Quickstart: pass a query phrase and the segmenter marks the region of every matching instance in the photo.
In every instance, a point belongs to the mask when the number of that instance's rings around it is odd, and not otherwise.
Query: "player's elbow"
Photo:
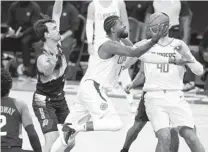
[[[199,76],[203,75],[204,71],[202,66],[201,68],[199,68],[194,71],[195,75]]]

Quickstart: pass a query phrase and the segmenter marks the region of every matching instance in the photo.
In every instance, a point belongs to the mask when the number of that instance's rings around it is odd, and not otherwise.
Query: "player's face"
[[[115,32],[119,38],[124,38],[128,37],[128,30],[127,32],[126,27],[120,19],[118,21],[117,19],[115,26],[114,25]]]
[[[55,41],[59,41],[61,37],[59,31],[58,27],[57,27],[56,23],[53,23],[49,22],[51,23],[46,23],[46,25],[48,29],[48,33],[46,34],[47,36],[45,37]]]

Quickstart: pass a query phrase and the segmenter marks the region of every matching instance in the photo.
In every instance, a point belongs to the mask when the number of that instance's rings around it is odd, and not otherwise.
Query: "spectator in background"
[[[188,46],[189,43],[191,27],[190,25],[192,17],[192,13],[189,6],[187,1],[177,0],[171,1],[167,1],[155,0],[152,2],[150,2],[148,8],[146,18],[145,20],[147,21],[150,15],[155,12],[163,12],[167,14],[170,18],[170,24],[169,37],[171,37],[183,40]],[[184,91],[187,91],[195,88],[195,76],[188,67],[187,69],[187,72],[185,73],[184,80],[185,85],[184,86]],[[147,26],[146,28],[145,26],[145,32],[146,30]]]
[[[11,4],[8,11],[8,19],[9,31],[9,35],[6,37],[10,37],[10,38],[14,40],[7,41],[6,38],[2,43],[7,42],[11,42],[6,44],[11,45],[12,41],[17,39],[20,41],[21,45],[21,49],[22,53],[23,61],[24,68],[23,73],[29,76],[31,76],[31,72],[30,53],[32,45],[32,43],[36,41],[36,37],[33,28],[33,24],[36,20],[40,18],[41,9],[37,3],[33,1],[16,1]]]
[[[128,13],[128,17],[132,17],[138,20],[136,21],[139,21],[140,25],[139,40],[143,39],[145,37],[145,33],[144,29],[145,25],[145,18],[148,8],[150,2],[148,1],[125,1],[126,5],[127,13]]]
[[[204,70],[205,72],[202,78],[202,79],[204,82],[205,83],[204,88],[206,94],[208,95],[208,27],[207,27],[203,35],[202,41],[201,42],[199,46],[199,60],[204,66],[205,70]]]
[[[64,53],[66,58],[67,64],[69,61],[69,56],[71,51],[72,51],[76,44],[76,41],[74,37],[74,32],[78,29],[79,25],[79,19],[78,17],[79,13],[75,6],[73,6],[70,2],[66,1],[63,2],[63,7],[62,14],[60,20],[60,28],[61,40],[63,53]],[[49,6],[49,7],[47,11],[47,15],[52,16],[53,5]]]

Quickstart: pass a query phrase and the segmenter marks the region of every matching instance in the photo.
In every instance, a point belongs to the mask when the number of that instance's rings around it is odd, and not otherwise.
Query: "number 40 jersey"
[[[185,71],[186,71],[185,66],[180,66],[172,64],[156,64],[144,63],[145,83],[143,89],[144,91],[165,90],[182,90],[183,88],[183,79]],[[161,46],[160,44],[157,44],[150,49],[149,52],[160,55],[165,57],[169,57],[173,56],[177,53],[174,49],[178,40],[177,39],[173,39],[169,44],[165,46]]]
[[[0,124],[1,130],[0,134],[1,138],[1,144],[2,148],[4,146],[8,147],[9,146],[21,147],[22,145],[22,140],[20,137],[22,130],[22,121],[21,114],[18,109],[19,106],[17,101],[15,99],[8,97],[5,97],[1,98],[1,107]]]

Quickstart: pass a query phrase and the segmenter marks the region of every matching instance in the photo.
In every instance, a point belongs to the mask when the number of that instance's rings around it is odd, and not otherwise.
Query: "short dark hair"
[[[114,15],[107,17],[104,21],[104,26],[103,24],[105,32],[108,34],[112,33],[111,32],[111,28],[116,24],[116,21],[120,18],[118,16]]]
[[[40,19],[37,21],[35,23],[33,27],[36,34],[37,38],[42,40],[44,43],[46,39],[45,40],[44,33],[49,31],[48,30],[48,29],[46,25],[44,24],[46,23],[50,23],[48,22],[54,23],[56,22],[49,17],[49,16],[42,14],[41,15],[42,19]]]
[[[12,78],[9,72],[2,68],[1,69],[1,97],[3,97],[9,94],[10,90],[12,87]]]

